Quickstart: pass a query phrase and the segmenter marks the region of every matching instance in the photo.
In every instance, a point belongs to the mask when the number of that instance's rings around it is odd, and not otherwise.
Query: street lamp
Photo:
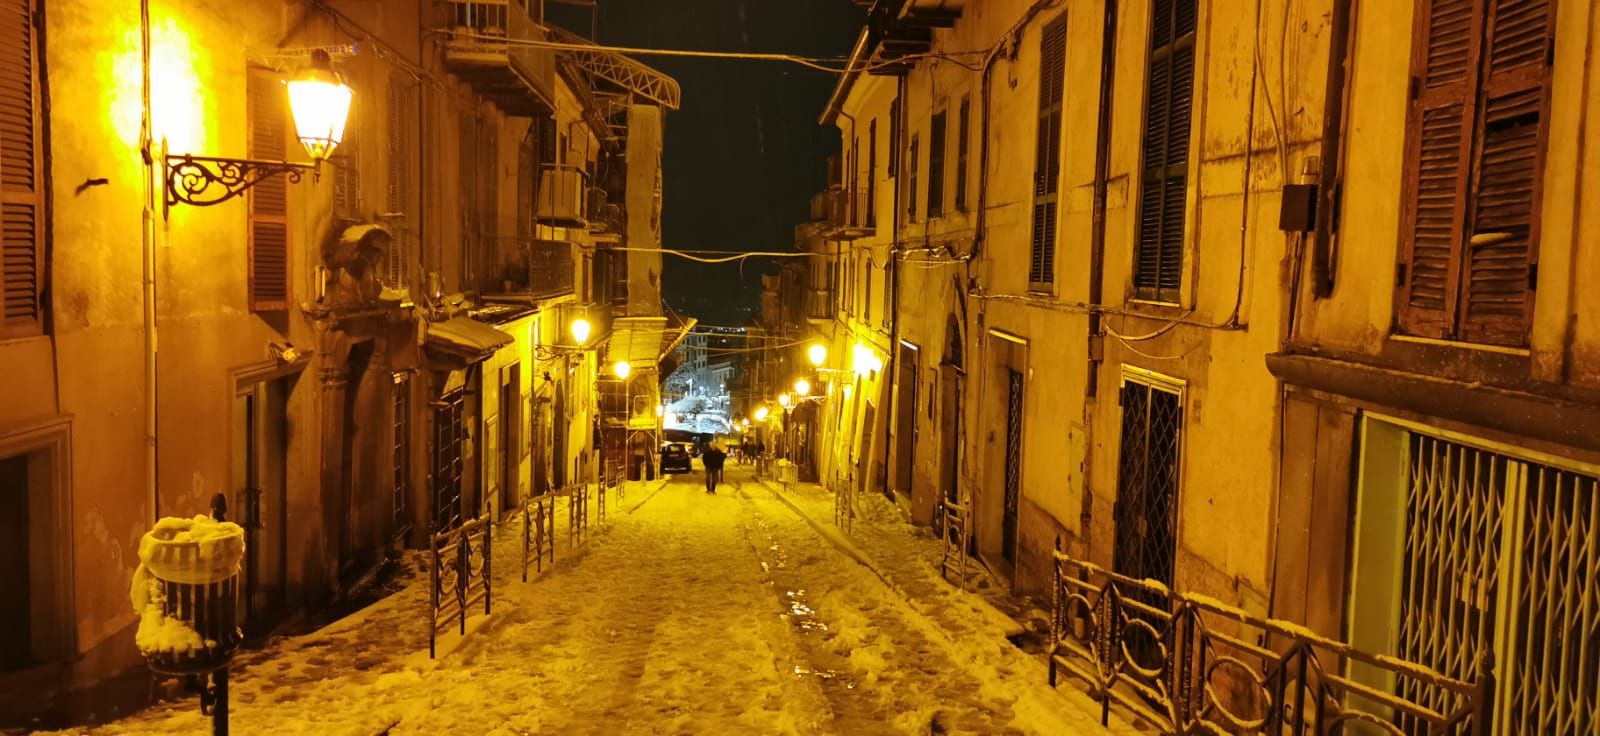
[[[626,361],[617,361],[612,367],[614,375],[619,379],[626,380],[631,373],[631,365]]]
[[[769,410],[765,405],[757,408],[754,415],[755,420],[759,422],[766,420],[769,414]]]
[[[827,355],[827,349],[825,345],[820,343],[813,343],[808,349],[808,358],[814,367],[819,367],[825,362]]]
[[[808,380],[804,378],[800,378],[795,381],[794,386],[794,391],[796,395],[803,398],[809,395],[811,390],[811,386]]]
[[[583,346],[587,341],[591,332],[591,325],[587,319],[581,317],[574,320],[570,326],[570,331],[576,345]]]
[[[780,394],[778,401],[780,405],[786,410],[792,408],[793,404],[793,397],[788,392]]]
[[[311,164],[200,156],[189,154],[167,154],[164,158],[165,204],[167,208],[180,203],[198,206],[211,206],[230,200],[270,177],[285,173],[291,182],[298,182],[307,170],[317,177],[321,162],[328,159],[341,142],[353,99],[353,92],[333,68],[331,58],[324,49],[315,49],[308,66],[286,85],[296,133],[311,160]]]

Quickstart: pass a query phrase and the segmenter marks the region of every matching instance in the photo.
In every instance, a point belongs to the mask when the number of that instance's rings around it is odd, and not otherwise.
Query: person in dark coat
[[[721,480],[726,454],[717,444],[713,443],[707,446],[702,456],[702,462],[705,470],[706,490],[707,494],[714,494],[716,487]]]

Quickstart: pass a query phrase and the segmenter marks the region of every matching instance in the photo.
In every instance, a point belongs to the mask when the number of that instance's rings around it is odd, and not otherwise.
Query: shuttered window
[[[1134,275],[1135,294],[1138,298],[1164,302],[1178,302],[1182,275],[1183,239],[1197,17],[1197,0],[1156,0],[1153,4],[1142,151],[1142,174],[1139,209],[1139,235],[1136,249]]]
[[[1066,18],[1064,14],[1044,27],[1041,38],[1041,63],[1036,152],[1033,187],[1031,248],[1029,272],[1030,290],[1051,291],[1054,279],[1057,226],[1066,36]]]
[[[917,135],[911,135],[907,156],[908,176],[908,204],[907,208],[908,220],[913,222],[917,221],[918,181],[919,140]]]
[[[928,195],[927,214],[931,218],[943,215],[946,132],[946,113],[942,111],[933,115],[930,125],[928,181]]]
[[[350,221],[360,220],[360,165],[361,121],[358,106],[352,105],[348,114],[343,138],[331,158],[334,180],[334,218]],[[347,84],[359,93],[359,84],[353,73],[346,71],[344,75]]]
[[[898,176],[898,158],[900,154],[900,117],[899,113],[900,103],[898,96],[891,101],[889,116],[889,139],[888,143],[890,155],[887,165],[887,175],[891,178]]]
[[[288,208],[288,179],[283,176],[272,176],[262,180],[248,191],[249,249],[248,298],[251,311],[280,311],[288,309],[290,293],[290,275]],[[264,70],[251,70],[247,83],[247,112],[250,125],[248,145],[251,159],[281,161],[286,159],[290,124],[287,94],[281,79]]]
[[[955,191],[954,195],[955,207],[958,211],[965,211],[967,203],[967,180],[970,130],[969,126],[970,104],[970,98],[964,95],[961,100],[958,112],[957,131],[957,159],[955,175]]]
[[[409,282],[410,247],[414,225],[411,203],[411,172],[413,150],[411,122],[415,113],[411,79],[397,72],[391,77],[388,93],[388,157],[385,210],[396,226],[386,264],[386,283],[393,288],[405,288]]]
[[[36,56],[37,33],[31,0],[0,0],[0,339],[44,334],[44,289],[45,273],[43,176],[38,105],[38,75]]]
[[[1413,335],[1500,345],[1525,345],[1536,274],[1539,202],[1548,101],[1549,66],[1553,57],[1553,9],[1550,0],[1419,0],[1413,56],[1397,310],[1401,330]]]
[[[873,118],[869,123],[868,142],[868,162],[866,188],[865,215],[866,226],[870,228],[875,226],[877,162],[877,119]]]

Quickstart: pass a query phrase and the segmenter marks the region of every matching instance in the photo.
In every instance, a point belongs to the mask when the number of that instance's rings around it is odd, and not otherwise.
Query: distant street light
[[[778,400],[780,405],[785,409],[790,409],[793,405],[793,397],[788,392],[781,393]]]
[[[801,397],[805,397],[810,394],[811,388],[809,381],[804,378],[800,378],[794,383],[795,394]]]
[[[825,362],[827,355],[827,350],[826,346],[819,342],[811,345],[808,350],[808,358],[814,367],[819,367]]]
[[[756,421],[765,421],[770,413],[766,406],[760,406],[755,412],[754,417]]]
[[[617,361],[613,366],[613,374],[619,379],[626,380],[631,373],[631,365],[626,361]]]
[[[587,341],[590,335],[592,326],[587,319],[581,317],[574,320],[571,324],[570,329],[576,345],[584,345]]]

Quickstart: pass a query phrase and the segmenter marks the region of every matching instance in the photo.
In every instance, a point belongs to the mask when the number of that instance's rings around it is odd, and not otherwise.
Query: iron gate
[[[410,427],[410,379],[406,373],[394,374],[392,432],[392,462],[393,480],[392,505],[394,538],[401,538],[409,531],[411,523],[409,504],[410,488],[410,456],[409,449]]]
[[[1023,410],[1023,374],[1015,370],[1008,370],[1007,407],[1007,423],[1005,439],[1004,494],[1004,512],[1002,534],[1002,555],[1006,561],[1015,565],[1020,494],[1021,454]]]
[[[1171,587],[1175,562],[1176,508],[1181,420],[1181,394],[1146,383],[1125,379],[1121,390],[1122,418],[1118,493],[1114,513],[1116,525],[1114,555],[1115,571],[1135,579],[1152,580]],[[1149,669],[1155,669],[1160,658],[1159,633],[1166,624],[1150,614],[1151,607],[1159,609],[1160,602],[1145,595],[1139,588],[1126,592],[1134,604],[1132,613],[1140,621],[1128,643],[1129,657]]]

